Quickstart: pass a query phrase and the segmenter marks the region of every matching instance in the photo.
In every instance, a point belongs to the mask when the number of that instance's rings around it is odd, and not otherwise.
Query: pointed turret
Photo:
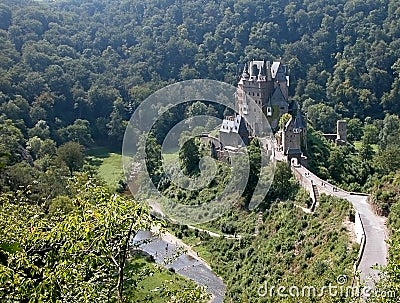
[[[242,74],[242,78],[247,79],[251,76],[249,75],[248,71],[248,68],[247,61],[244,66],[244,68]]]
[[[253,63],[255,62],[251,62],[251,74],[250,76],[255,78],[256,76],[257,78],[258,73],[258,69],[256,64]]]
[[[266,81],[265,68],[265,62],[263,62],[260,67],[259,69],[258,80],[259,81]]]
[[[299,133],[306,128],[306,127],[298,102],[293,101],[292,105],[290,110],[293,118],[293,132],[295,133]]]
[[[270,61],[266,61],[265,63],[266,79],[268,81],[272,81],[271,66]]]
[[[259,76],[265,76],[265,68],[264,64],[263,64],[260,69],[259,72]]]

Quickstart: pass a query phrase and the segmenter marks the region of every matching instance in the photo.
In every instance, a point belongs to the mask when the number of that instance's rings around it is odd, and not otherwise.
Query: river
[[[154,257],[156,262],[163,265],[167,268],[172,268],[175,272],[196,282],[196,283],[205,287],[207,292],[213,296],[209,303],[222,303],[226,292],[226,287],[222,279],[212,272],[211,268],[204,260],[197,256],[197,254],[181,241],[169,233],[164,233],[161,237],[153,235],[152,231],[139,231],[132,241],[132,244],[139,247],[139,249]]]

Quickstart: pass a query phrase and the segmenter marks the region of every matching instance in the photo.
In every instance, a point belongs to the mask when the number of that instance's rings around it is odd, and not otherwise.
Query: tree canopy
[[[290,68],[290,98],[308,113],[307,150],[309,168],[320,176],[348,189],[371,191],[376,209],[388,216],[393,236],[387,278],[380,287],[398,285],[398,211],[400,202],[395,199],[399,192],[400,149],[398,145],[400,126],[400,45],[399,0],[268,0],[224,0],[220,1],[142,0],[23,1],[3,0],[0,7],[0,300],[18,300],[91,302],[95,300],[109,300],[111,292],[121,299],[125,291],[120,276],[127,230],[148,226],[148,214],[139,205],[121,196],[116,196],[78,172],[85,169],[84,149],[100,145],[120,146],[130,115],[155,90],[177,81],[198,78],[216,79],[237,85],[238,63],[254,59],[282,59]],[[185,117],[201,114],[222,117],[227,110],[206,102],[192,102],[169,109],[157,120],[150,137],[138,141],[138,148],[146,149],[146,164],[154,183],[168,188],[161,167],[161,144],[167,132]],[[291,199],[297,190],[287,166],[279,163],[268,199]],[[327,142],[321,132],[334,133],[337,118],[347,119],[349,144],[339,147]],[[249,147],[251,176],[244,195],[248,198],[259,178],[259,147],[255,139]],[[194,173],[198,167],[197,152],[192,141],[180,155],[188,173]],[[209,188],[202,192],[180,193],[189,203],[206,202],[216,194]],[[223,188],[228,171],[227,166],[219,165],[218,191]],[[283,249],[280,243],[274,243],[274,252],[284,251],[288,261],[293,243]],[[238,260],[252,253],[240,246]],[[238,289],[231,289],[232,297],[238,299]],[[307,261],[313,249],[309,248],[304,254]],[[232,226],[224,223],[224,228],[233,232]],[[232,254],[227,250],[222,263]],[[319,272],[325,267],[322,263],[315,271]],[[274,234],[280,227],[271,225]],[[184,296],[173,300],[187,300]]]

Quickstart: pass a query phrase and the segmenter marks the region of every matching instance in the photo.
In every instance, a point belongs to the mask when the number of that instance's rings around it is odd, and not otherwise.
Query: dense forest
[[[117,195],[102,182],[86,153],[97,146],[106,146],[119,150],[129,118],[141,102],[157,89],[178,81],[198,78],[215,79],[236,85],[239,63],[254,59],[281,59],[290,66],[290,97],[301,105],[308,118],[308,151],[310,169],[322,177],[349,190],[369,192],[376,211],[388,217],[392,246],[387,278],[380,287],[398,287],[400,188],[400,117],[400,3],[395,0],[242,0],[204,1],[160,0],[154,1],[100,0],[21,1],[0,0],[0,203],[2,210],[0,214],[0,299],[9,300],[13,290],[21,295],[12,300],[27,303],[30,289],[36,287],[38,297],[32,300],[53,300],[65,291],[54,279],[50,274],[60,261],[69,270],[80,270],[73,267],[69,252],[77,255],[81,265],[89,268],[88,275],[98,269],[99,275],[88,281],[86,276],[64,281],[70,290],[76,288],[70,299],[78,298],[82,292],[87,293],[89,303],[97,294],[105,298],[113,288],[115,277],[108,274],[122,269],[113,265],[102,266],[110,260],[99,256],[116,254],[122,261],[124,241],[119,236],[129,212],[141,209],[136,202],[127,202],[126,197]],[[172,109],[161,121],[153,142],[156,150],[170,127],[194,112],[192,103]],[[347,119],[349,144],[341,147],[333,146],[321,134],[333,132],[338,118]],[[116,199],[126,206],[102,218],[87,215],[106,212],[108,203],[114,204]],[[277,198],[290,199],[279,186],[275,186],[264,206]],[[221,117],[225,109],[203,103],[202,112]],[[78,240],[80,248],[94,251],[88,258],[75,251],[71,242]],[[110,225],[111,235],[99,236],[105,219]],[[201,291],[192,287],[187,292],[196,302]],[[144,217],[142,228],[150,225],[147,210],[138,211]],[[235,290],[228,290],[232,298],[238,298],[238,285],[232,283]],[[116,189],[122,193],[126,185],[122,177]],[[100,291],[97,287],[100,279],[107,282]],[[10,268],[21,268],[17,277]],[[11,291],[8,283],[12,280],[15,288]],[[138,283],[143,277],[130,277]],[[95,248],[88,243],[100,241]],[[52,241],[61,244],[49,248]],[[62,242],[61,232],[69,241]],[[121,290],[121,296],[132,290]],[[22,239],[20,243],[15,242],[15,236]],[[212,252],[218,244],[210,244]],[[230,246],[223,241],[221,248]],[[82,234],[74,234],[75,227]]]
[[[400,29],[397,20],[400,8],[396,1],[223,1],[218,3],[214,1],[140,1],[100,1],[56,1],[46,4],[33,2],[22,4],[18,1],[2,1],[0,13],[1,42],[1,112],[20,126],[26,134],[30,130],[32,136],[41,129],[48,129],[51,137],[59,143],[74,139],[85,145],[104,139],[104,133],[117,143],[122,138],[124,123],[140,101],[153,91],[167,83],[194,78],[212,78],[235,84],[238,63],[255,58],[281,58],[290,65],[292,97],[303,104],[304,110],[309,111],[312,119],[323,124],[326,117],[312,117],[318,113],[330,116],[335,114],[350,118],[369,119],[383,119],[386,114],[398,114],[399,48]],[[327,131],[330,123],[316,126]],[[89,127],[91,136],[81,136]]]
[[[292,99],[300,102],[314,128],[324,132],[333,132],[337,118],[348,118],[350,140],[359,141],[364,137],[361,153],[364,160],[371,158],[371,144],[379,144],[383,153],[381,158],[398,154],[391,149],[385,152],[398,139],[399,119],[399,53],[400,25],[396,22],[400,8],[396,1],[223,1],[218,3],[213,1],[153,1],[136,3],[129,1],[74,1],[34,2],[2,1],[0,9],[1,47],[0,100],[1,126],[9,130],[3,141],[13,141],[14,146],[1,146],[1,152],[13,155],[11,163],[16,163],[21,154],[19,149],[29,147],[33,162],[54,151],[54,147],[70,141],[75,141],[86,147],[101,144],[120,146],[128,119],[140,102],[152,92],[169,83],[192,78],[208,78],[220,80],[236,85],[237,64],[253,58],[281,58],[290,65]],[[371,170],[367,169],[353,173],[358,180],[344,180],[336,175],[333,179],[359,189],[366,183]],[[182,107],[173,110],[164,124],[169,125],[182,119],[187,110]],[[315,170],[329,177],[325,170],[316,166]],[[164,135],[157,135],[160,144]],[[218,115],[222,116],[222,109],[217,109]],[[393,164],[398,167],[397,159]]]

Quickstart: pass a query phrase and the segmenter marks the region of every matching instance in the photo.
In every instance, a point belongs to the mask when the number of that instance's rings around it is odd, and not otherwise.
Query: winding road
[[[155,258],[156,262],[164,265],[168,268],[172,268],[179,274],[191,279],[201,285],[205,286],[207,292],[213,295],[209,303],[222,303],[226,291],[226,287],[222,279],[215,274],[205,260],[201,259],[190,247],[174,236],[169,233],[164,233],[160,236],[156,236],[157,232],[145,231],[138,233],[131,242]],[[374,265],[385,266],[387,262],[388,249],[386,241],[388,239],[385,219],[376,215],[368,202],[368,196],[364,194],[351,193],[341,189],[321,179],[303,166],[299,165],[293,168],[302,176],[307,179],[313,184],[317,186],[319,193],[323,193],[345,199],[351,202],[357,212],[359,213],[365,233],[365,246],[359,263],[357,268],[360,272],[360,279],[373,287],[375,281],[379,279],[379,269],[374,269]],[[154,211],[163,214],[160,208],[156,201],[150,201],[150,205]],[[225,236],[195,227],[189,225],[189,228],[196,229],[209,233],[213,237],[218,237]],[[274,157],[278,160],[283,160],[282,153],[276,152]]]
[[[361,260],[357,269],[360,271],[360,277],[361,281],[374,281],[378,279],[379,270],[371,268],[375,265],[383,266],[387,264],[387,257],[388,249],[386,241],[387,239],[387,231],[384,218],[375,214],[368,202],[368,195],[364,194],[351,193],[341,189],[321,179],[304,167],[299,165],[293,168],[303,176],[306,176],[313,184],[317,185],[319,193],[323,193],[345,199],[352,203],[355,209],[360,215],[364,230],[366,239],[364,251],[362,255]]]

